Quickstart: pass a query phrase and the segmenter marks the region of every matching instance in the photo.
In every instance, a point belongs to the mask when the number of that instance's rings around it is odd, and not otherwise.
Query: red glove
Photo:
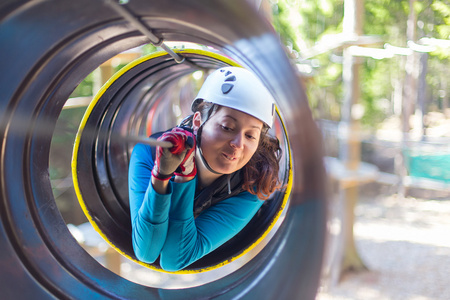
[[[167,141],[173,144],[173,147],[169,148],[156,147],[156,158],[154,167],[151,175],[157,179],[165,181],[170,179],[173,175],[175,171],[180,171],[182,172],[175,174],[179,176],[194,176],[196,173],[195,163],[193,163],[195,171],[193,175],[184,175],[187,169],[185,165],[188,164],[189,159],[195,148],[191,146],[193,143],[195,147],[195,136],[190,132],[181,128],[176,127],[170,131],[164,133],[157,139],[163,141]],[[190,173],[194,172],[192,169]],[[188,151],[190,155],[187,155]]]
[[[195,176],[197,172],[195,161],[196,138],[194,134],[191,131],[178,127],[173,130],[177,132],[183,132],[187,137],[186,141],[185,146],[187,150],[184,160],[182,161],[178,169],[173,173],[177,176],[188,177]]]

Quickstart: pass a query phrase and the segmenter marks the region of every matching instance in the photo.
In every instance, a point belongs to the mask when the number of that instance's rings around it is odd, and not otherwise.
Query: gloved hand
[[[174,174],[178,176],[187,177],[195,176],[197,172],[195,161],[196,138],[192,131],[178,127],[173,129],[177,132],[182,132],[187,135],[186,145],[186,149],[187,149],[184,160],[182,161],[180,165],[177,169]]]
[[[185,167],[180,166],[184,164],[189,156],[186,155],[187,152],[192,153],[194,148],[190,146],[193,134],[190,132],[177,127],[163,134],[157,139],[163,141],[167,141],[173,144],[173,147],[169,148],[156,147],[156,158],[154,167],[152,171],[152,176],[163,181],[169,180],[177,169],[181,170]],[[195,144],[195,137],[194,139],[193,138]]]

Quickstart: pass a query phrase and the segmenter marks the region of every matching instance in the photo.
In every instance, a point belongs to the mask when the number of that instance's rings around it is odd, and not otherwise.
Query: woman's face
[[[246,165],[256,151],[258,146],[263,123],[254,117],[242,112],[226,107],[222,107],[211,116],[203,126],[201,140],[201,148],[205,159],[212,169],[223,174],[230,174],[240,169]],[[194,130],[197,130],[200,123],[200,113],[194,114]]]

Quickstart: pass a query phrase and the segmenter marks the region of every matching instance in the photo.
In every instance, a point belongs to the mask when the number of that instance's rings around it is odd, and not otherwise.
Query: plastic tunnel
[[[191,76],[185,76],[197,71],[207,72],[221,66],[238,65],[229,58],[210,50],[198,49],[174,50],[190,62],[178,63],[167,53],[163,51],[144,56],[128,64],[110,78],[89,105],[80,126],[75,142],[72,163],[72,170],[74,185],[80,204],[91,223],[110,245],[125,256],[140,264],[155,270],[162,271],[158,262],[149,265],[136,260],[131,243],[131,222],[129,210],[127,178],[129,158],[135,143],[131,141],[124,141],[124,137],[132,135],[145,137],[155,132],[162,131],[175,126],[186,116],[191,114],[190,107],[196,91],[195,86],[201,85]],[[251,222],[238,235],[221,247],[190,266],[175,273],[197,273],[212,270],[225,265],[244,255],[257,246],[275,226],[286,207],[292,181],[292,174],[289,159],[290,155],[284,125],[277,116],[271,135],[277,136],[284,151],[281,163],[281,179],[285,188],[272,195],[270,201],[266,201]]]
[[[0,286],[4,299],[256,299],[314,299],[319,283],[325,242],[326,220],[325,172],[323,167],[320,134],[314,122],[298,76],[271,26],[263,19],[249,2],[233,0],[221,1],[161,1],[135,0],[121,6],[159,39],[197,43],[217,50],[208,52],[196,51],[178,51],[186,61],[178,64],[169,55],[157,54],[150,59],[143,59],[107,85],[83,125],[95,134],[84,134],[78,141],[77,164],[81,189],[88,187],[88,192],[81,191],[86,210],[105,213],[91,216],[107,237],[115,236],[107,231],[118,233],[119,239],[110,241],[123,255],[133,256],[126,241],[128,219],[125,171],[131,144],[121,143],[116,135],[144,135],[160,126],[164,127],[170,118],[162,118],[173,98],[190,98],[189,89],[175,88],[187,85],[184,78],[198,69],[205,71],[229,64],[238,64],[255,72],[274,95],[283,129],[286,156],[285,168],[289,168],[289,201],[284,221],[264,249],[238,270],[216,281],[192,288],[173,290],[154,288],[133,283],[107,270],[79,246],[68,230],[55,203],[49,176],[49,152],[53,132],[66,100],[77,85],[102,63],[121,52],[153,41],[131,20],[121,15],[110,1],[15,1],[5,0],[0,5],[0,53],[4,59],[0,76]],[[263,233],[271,223],[264,221],[264,226],[252,225],[234,242],[195,265],[192,270],[204,270],[240,254],[234,251],[238,245],[245,249],[255,242],[248,232]],[[281,199],[262,212],[263,218],[272,219],[286,203],[282,195],[276,195]]]

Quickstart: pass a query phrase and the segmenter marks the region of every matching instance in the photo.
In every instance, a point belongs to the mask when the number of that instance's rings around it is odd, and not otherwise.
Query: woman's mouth
[[[230,155],[225,153],[222,153],[222,154],[227,160],[232,161],[236,160],[236,157],[234,155]]]

